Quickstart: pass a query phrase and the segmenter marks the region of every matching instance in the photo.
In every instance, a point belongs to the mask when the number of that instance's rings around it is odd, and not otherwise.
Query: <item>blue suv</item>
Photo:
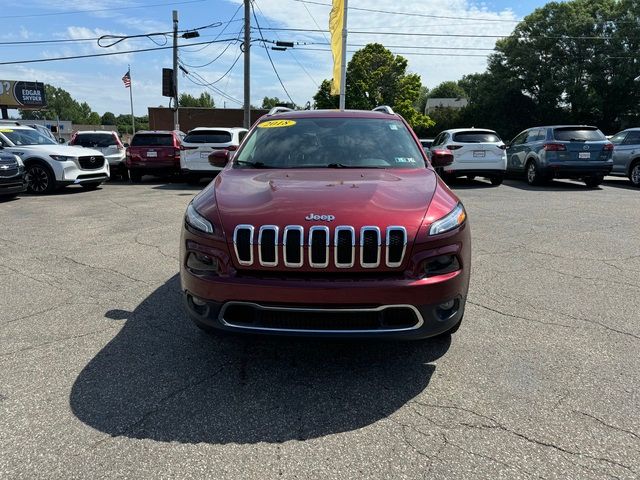
[[[548,126],[527,129],[515,137],[507,146],[507,173],[511,175],[524,176],[530,185],[539,185],[553,178],[566,178],[583,180],[588,187],[595,187],[602,183],[605,175],[609,174],[613,166],[613,145],[598,128],[589,126]]]

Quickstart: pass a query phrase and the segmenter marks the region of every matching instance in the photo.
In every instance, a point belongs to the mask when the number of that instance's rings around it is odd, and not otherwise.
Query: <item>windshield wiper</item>
[[[360,169],[383,169],[388,167],[382,166],[368,165],[348,165],[340,163],[331,163],[326,165],[326,168],[339,168]]]
[[[246,166],[252,168],[266,169],[273,168],[277,168],[272,166],[267,165],[262,162],[239,161],[235,162],[235,164],[240,165]]]

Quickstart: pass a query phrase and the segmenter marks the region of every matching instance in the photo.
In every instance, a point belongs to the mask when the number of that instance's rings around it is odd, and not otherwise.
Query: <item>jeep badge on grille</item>
[[[330,222],[336,219],[334,215],[324,215],[326,214],[320,215],[312,213],[311,213],[305,217],[305,220],[310,221],[326,221]]]

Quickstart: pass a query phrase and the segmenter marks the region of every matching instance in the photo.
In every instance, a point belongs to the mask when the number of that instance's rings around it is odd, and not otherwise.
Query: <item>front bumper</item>
[[[421,339],[437,335],[451,329],[462,319],[468,290],[470,266],[470,230],[465,224],[458,232],[434,247],[434,252],[455,248],[461,264],[461,270],[420,279],[411,277],[405,272],[399,272],[394,276],[387,275],[360,277],[353,275],[346,278],[310,274],[301,277],[280,272],[276,275],[258,271],[245,273],[233,271],[230,275],[199,274],[186,267],[188,242],[204,243],[208,241],[184,228],[181,243],[181,288],[184,295],[186,310],[193,321],[203,327],[246,333],[257,333],[277,335],[365,338]],[[227,314],[229,305],[239,305],[247,315],[237,313],[231,321]],[[396,314],[391,324],[382,312],[393,308]],[[218,249],[216,255],[223,261],[229,261],[224,250]],[[343,320],[347,322],[355,322],[355,328],[337,324]]]
[[[0,196],[5,195],[12,195],[18,193],[24,192],[27,188],[27,184],[25,180],[24,171],[24,167],[19,167],[19,172],[17,175],[10,177],[0,177]]]
[[[448,175],[457,176],[467,176],[471,175],[481,177],[485,177],[494,178],[492,177],[501,178],[506,175],[506,169],[452,169],[449,167],[444,167],[444,173]]]
[[[103,182],[109,179],[110,173],[109,163],[106,160],[102,167],[95,169],[84,169],[80,168],[79,164],[74,161],[51,161],[49,164],[53,170],[55,175],[56,181],[59,185],[66,185],[86,183],[96,183]]]

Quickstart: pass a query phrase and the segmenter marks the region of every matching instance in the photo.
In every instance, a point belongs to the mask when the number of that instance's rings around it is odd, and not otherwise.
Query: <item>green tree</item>
[[[427,98],[465,98],[467,94],[464,89],[460,86],[458,82],[454,81],[445,81],[440,84],[434,88],[428,93]]]
[[[92,125],[100,125],[101,119],[100,115],[96,112],[91,112],[88,117],[87,120],[87,124]]]
[[[214,100],[208,92],[202,92],[199,97],[195,97],[187,93],[183,93],[179,95],[179,107],[193,107],[214,108],[215,104]]]
[[[116,116],[111,112],[106,112],[102,115],[101,120],[101,124],[104,125],[116,125]]]
[[[426,86],[421,86],[417,100],[414,103],[414,108],[419,112],[424,113],[426,108],[426,104],[428,96],[429,90]]]
[[[370,110],[380,105],[389,105],[397,111],[415,128],[426,128],[433,123],[429,118],[416,110],[414,106],[420,95],[422,87],[420,77],[416,74],[407,74],[408,61],[400,55],[395,55],[380,44],[373,43],[367,45],[355,53],[347,66],[346,81],[346,104],[347,108]],[[314,98],[316,108],[338,108],[339,98],[330,94],[331,81],[324,80]]]

